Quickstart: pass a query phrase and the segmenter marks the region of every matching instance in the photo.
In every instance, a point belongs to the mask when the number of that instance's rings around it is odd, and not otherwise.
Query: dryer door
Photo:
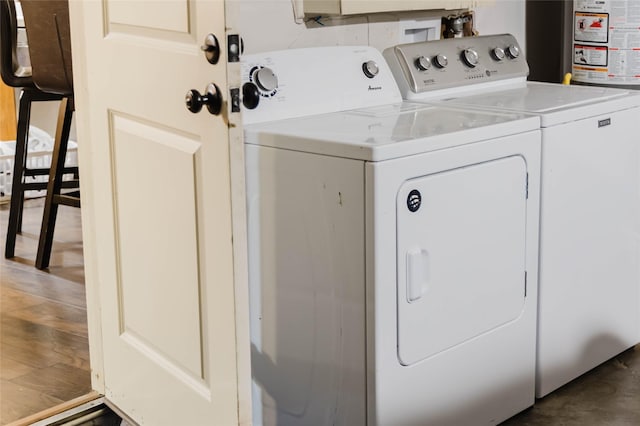
[[[397,248],[398,280],[397,293],[398,315],[398,358],[403,365],[410,365],[494,329],[519,317],[522,311],[526,294],[525,259],[525,243],[527,180],[526,164],[521,156],[512,156],[407,180],[400,188],[397,199]]]

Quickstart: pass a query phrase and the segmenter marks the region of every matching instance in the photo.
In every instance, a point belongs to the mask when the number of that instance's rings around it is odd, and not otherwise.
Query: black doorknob
[[[204,52],[205,56],[209,63],[213,64],[217,64],[220,56],[220,46],[218,41],[214,34],[208,34],[205,38],[204,43],[201,47],[201,50]]]
[[[193,113],[197,113],[202,110],[203,105],[206,105],[209,112],[214,115],[218,115],[220,113],[222,105],[222,95],[220,89],[214,83],[210,83],[207,87],[203,96],[197,90],[193,89],[188,92],[185,97],[185,102],[188,110]]]
[[[242,101],[244,106],[248,109],[254,109],[258,106],[260,99],[260,95],[259,91],[257,87],[254,83],[248,82],[242,86],[242,94],[243,98]]]

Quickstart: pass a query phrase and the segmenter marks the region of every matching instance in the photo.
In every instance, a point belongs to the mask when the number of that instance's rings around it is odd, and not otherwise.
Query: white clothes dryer
[[[484,110],[519,112],[541,117],[542,154],[539,292],[536,394],[542,397],[640,341],[640,134],[637,129],[640,118],[640,97],[637,92],[604,88],[527,82],[528,67],[514,36],[504,34],[497,35],[402,45],[387,49],[384,53],[398,82],[404,98],[438,105],[470,107]]]
[[[254,425],[487,425],[499,423],[534,403],[540,143],[539,118],[518,113],[500,113],[404,103],[382,54],[369,47],[329,47],[272,52],[243,57],[244,104],[256,108],[244,110],[249,250],[249,261]]]

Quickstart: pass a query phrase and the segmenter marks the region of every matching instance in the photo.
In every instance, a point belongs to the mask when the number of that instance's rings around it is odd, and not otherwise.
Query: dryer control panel
[[[325,113],[399,103],[402,99],[393,75],[380,51],[368,46],[330,46],[285,50],[246,55],[242,59],[242,81],[243,123],[249,124],[321,114]]]
[[[411,94],[415,94],[454,87],[485,83],[513,78],[526,78],[529,69],[516,38],[509,34],[448,39],[407,44],[394,46],[384,51],[384,56],[389,64],[405,98],[412,98]]]

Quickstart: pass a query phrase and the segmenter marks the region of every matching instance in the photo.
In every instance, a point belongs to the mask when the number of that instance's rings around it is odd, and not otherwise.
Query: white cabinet
[[[486,2],[486,0],[378,0],[374,1],[352,0],[304,0],[304,12],[307,14],[322,14],[345,15],[361,14],[381,12],[408,11],[421,10],[450,9],[464,9],[476,7],[480,3]]]

